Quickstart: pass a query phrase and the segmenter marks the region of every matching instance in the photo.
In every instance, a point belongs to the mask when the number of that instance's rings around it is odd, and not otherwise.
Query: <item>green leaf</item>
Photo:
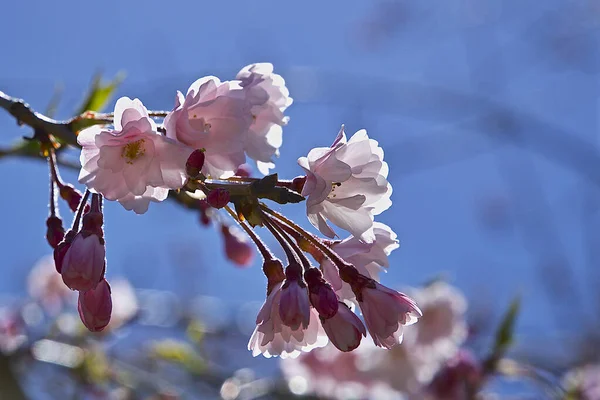
[[[106,106],[114,93],[123,80],[124,78],[124,73],[120,72],[115,78],[108,82],[104,82],[100,73],[96,74],[93,79],[91,87],[83,103],[79,108],[76,114],[77,116],[87,111],[94,111],[98,112],[103,110]]]
[[[483,363],[485,373],[494,373],[499,362],[513,343],[514,339],[514,329],[517,317],[520,310],[520,296],[518,296],[510,303],[509,307],[505,313],[495,335],[495,338],[491,353]]]
[[[494,349],[493,353],[502,353],[502,356],[513,342],[514,336],[514,328],[520,308],[520,298],[518,295],[511,303],[508,309],[505,313],[501,323],[498,328],[495,337]]]

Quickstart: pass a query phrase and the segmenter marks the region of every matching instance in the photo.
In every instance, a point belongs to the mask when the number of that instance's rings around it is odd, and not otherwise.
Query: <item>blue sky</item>
[[[118,94],[140,98],[149,108],[170,109],[177,89],[184,90],[198,77],[212,74],[229,80],[247,63],[269,61],[286,80],[295,103],[289,110],[290,123],[284,130],[284,141],[277,170],[281,176],[290,178],[302,173],[295,161],[313,147],[329,145],[343,122],[349,134],[364,127],[383,146],[390,169],[394,206],[379,218],[397,231],[402,247],[391,256],[391,267],[383,282],[393,286],[416,285],[442,273],[478,303],[501,309],[517,292],[524,296],[524,314],[518,329],[532,340],[543,330],[545,338],[559,333],[550,312],[555,309],[539,282],[545,276],[563,273],[548,267],[542,273],[538,267],[565,258],[567,270],[574,271],[574,290],[586,303],[591,299],[586,270],[592,267],[583,226],[597,226],[598,212],[584,212],[599,200],[597,190],[580,166],[557,162],[542,145],[548,132],[578,139],[595,154],[598,141],[598,12],[591,3],[550,1],[537,4],[516,1],[396,2],[305,1],[207,2],[107,1],[91,4],[68,0],[59,2],[8,2],[4,7],[0,90],[25,99],[37,109],[43,111],[57,83],[65,86],[58,117],[68,117],[81,99],[93,73],[100,70],[110,77],[123,69],[128,75]],[[263,298],[265,283],[258,265],[241,271],[225,261],[220,251],[220,239],[214,230],[200,228],[195,216],[166,201],[140,217],[112,203],[106,206],[108,275],[126,275],[135,286],[216,295],[232,305]],[[2,212],[0,264],[5,276],[0,281],[0,293],[20,294],[29,266],[49,251],[43,237],[48,183],[45,164],[13,159],[0,161],[4,187],[0,202]],[[29,131],[18,128],[6,113],[0,113],[0,144],[6,144]],[[524,136],[515,147],[499,130],[509,118]],[[291,206],[288,215],[308,226],[302,206]],[[501,228],[489,229],[483,225],[481,215],[496,215]],[[74,181],[77,175],[65,172],[64,177]]]

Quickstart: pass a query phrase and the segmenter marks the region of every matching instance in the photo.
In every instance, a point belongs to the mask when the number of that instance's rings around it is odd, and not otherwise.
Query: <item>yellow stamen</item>
[[[145,149],[144,145],[145,139],[140,139],[136,141],[126,144],[122,149],[121,156],[126,159],[127,164],[133,164],[134,162],[145,154]]]

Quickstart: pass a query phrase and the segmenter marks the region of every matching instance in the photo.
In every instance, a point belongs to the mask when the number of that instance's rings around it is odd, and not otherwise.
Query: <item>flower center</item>
[[[145,154],[145,149],[144,145],[145,139],[139,139],[139,140],[126,144],[122,149],[121,156],[126,159],[126,163],[131,164]]]
[[[329,193],[328,198],[333,198],[337,197],[337,194],[334,193],[336,188],[341,186],[342,184],[338,182],[333,182],[331,186],[332,186],[332,188],[330,194]]]

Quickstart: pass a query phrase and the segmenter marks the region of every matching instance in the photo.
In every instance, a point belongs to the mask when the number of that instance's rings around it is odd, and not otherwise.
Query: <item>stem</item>
[[[100,194],[96,194],[96,193],[92,195],[91,206],[91,207],[90,211],[97,212],[101,212],[102,204],[102,197]]]
[[[355,268],[344,260],[336,253],[324,244],[311,233],[307,231],[283,215],[271,209],[263,203],[260,204],[262,210],[284,223],[301,234],[310,242],[314,245],[330,259],[335,264],[339,267],[350,267],[354,269]]]
[[[56,164],[56,159],[55,152],[51,150],[49,155],[48,158],[49,167],[52,178],[56,183],[59,188],[63,186],[64,184],[62,180]]]
[[[151,117],[166,117],[169,112],[170,111],[154,110],[149,110],[147,114]],[[114,113],[95,113],[93,120],[94,119],[100,119],[98,120],[107,119],[114,120]]]
[[[231,208],[230,206],[226,205],[224,208],[232,217],[244,230],[252,240],[255,244],[259,250],[265,261],[270,261],[274,259],[273,255],[266,245],[254,231],[245,223],[241,221],[236,214]]]
[[[54,181],[51,177],[50,182],[50,197],[49,202],[50,210],[50,214],[52,217],[56,216],[56,192],[54,184]]]
[[[264,218],[263,220],[264,224],[269,230],[275,238],[278,241],[285,252],[287,258],[290,265],[295,262],[299,263],[299,259],[297,254],[293,250],[286,239],[285,239],[273,225],[269,218]]]
[[[89,188],[88,190],[87,188],[81,200],[77,210],[77,213],[73,222],[71,229],[73,232],[77,232],[79,229],[79,224],[88,198],[90,194]]]
[[[306,256],[302,250],[298,245],[282,228],[282,223],[271,218],[271,217],[264,215],[265,219],[269,219],[269,223],[270,221],[275,229],[276,228],[279,232],[288,242],[299,257],[302,264],[305,270],[311,269],[311,265],[309,260]]]

